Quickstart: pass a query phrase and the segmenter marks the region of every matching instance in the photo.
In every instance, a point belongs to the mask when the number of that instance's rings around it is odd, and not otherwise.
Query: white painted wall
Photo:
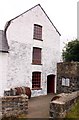
[[[3,96],[4,92],[4,88],[5,90],[7,86],[7,80],[6,82],[7,78],[7,67],[8,63],[7,65],[8,61],[8,53],[4,53],[0,52],[0,96]]]
[[[28,87],[32,88],[32,72],[35,71],[41,71],[42,73],[42,77],[41,84],[42,90],[33,90],[32,92],[32,96],[40,95],[43,94],[47,94],[47,75],[52,74],[56,75],[56,69],[57,65],[56,65],[60,60],[60,37],[51,23],[44,13],[40,7],[41,6],[37,6],[24,14],[13,20],[12,20],[10,25],[7,30],[7,37],[10,48],[9,54],[8,71],[7,87],[26,86],[30,86]],[[37,47],[42,48],[42,65],[32,65],[32,55],[33,47]],[[42,26],[43,26],[43,32],[42,37],[43,41],[34,40],[33,37],[33,30],[34,24],[38,24]],[[56,91],[56,86],[55,88],[55,93]],[[56,84],[56,81],[55,82]]]

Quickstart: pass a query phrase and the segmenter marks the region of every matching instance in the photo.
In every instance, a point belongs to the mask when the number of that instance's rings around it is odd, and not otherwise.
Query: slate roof
[[[3,30],[0,30],[0,52],[8,52],[9,47],[8,44],[8,43]]]
[[[42,5],[38,4],[37,5],[33,7],[19,15],[12,19],[7,22],[7,25],[5,29],[7,30],[7,29],[10,24],[12,20],[16,19],[22,15],[33,9],[38,6],[40,6],[40,7],[43,11],[44,13],[47,17],[51,23],[52,25],[56,30],[56,31],[59,35],[60,36],[61,36],[60,32],[59,32],[53,23],[48,16],[44,10],[41,6]]]

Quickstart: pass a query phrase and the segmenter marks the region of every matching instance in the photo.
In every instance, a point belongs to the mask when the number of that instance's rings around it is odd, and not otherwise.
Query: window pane
[[[70,82],[69,78],[66,78],[66,86],[69,86],[69,80]]]
[[[42,26],[34,24],[34,33],[33,38],[37,39],[38,41],[38,39],[41,40],[42,40]]]
[[[41,72],[33,72],[32,75],[32,88],[40,88],[41,76]]]
[[[41,49],[39,48],[33,48],[33,56],[32,63],[37,64],[41,64]]]
[[[65,82],[65,78],[62,78],[62,84],[64,87],[66,83]]]

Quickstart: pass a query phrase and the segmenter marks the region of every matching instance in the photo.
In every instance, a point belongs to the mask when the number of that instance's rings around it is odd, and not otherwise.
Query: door
[[[47,93],[54,93],[54,85],[55,79],[55,75],[48,75],[47,78]]]

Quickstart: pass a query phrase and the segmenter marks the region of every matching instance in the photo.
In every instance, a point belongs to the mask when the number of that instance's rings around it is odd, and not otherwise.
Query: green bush
[[[72,108],[70,112],[66,115],[66,118],[79,118],[79,100]]]

